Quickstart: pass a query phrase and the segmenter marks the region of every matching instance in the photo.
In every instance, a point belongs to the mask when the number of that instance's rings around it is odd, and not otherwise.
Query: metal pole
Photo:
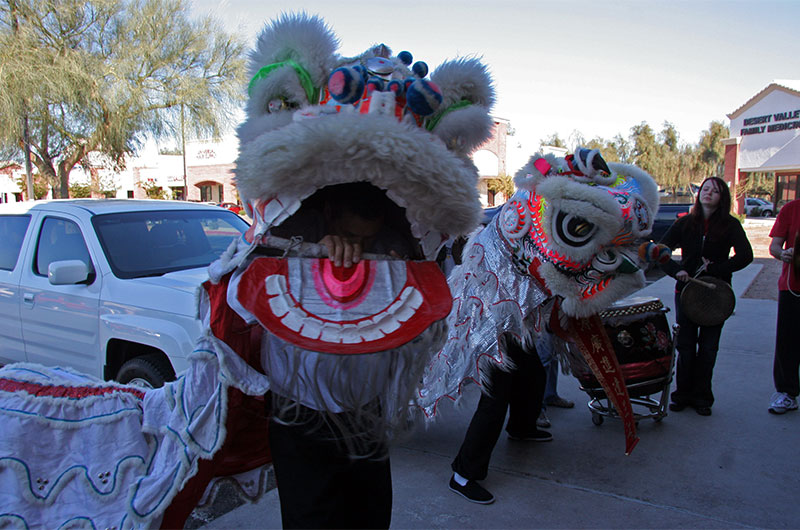
[[[185,131],[184,104],[181,102],[181,133],[182,149],[183,171],[184,195],[184,200],[188,202],[188,183],[187,178],[186,155]]]
[[[26,174],[26,184],[28,200],[35,200],[33,180],[30,156],[30,144],[27,113],[22,116],[23,124],[23,136]],[[12,19],[12,30],[16,36],[19,30],[19,25],[17,15],[17,6],[15,1],[11,0],[8,3]]]
[[[23,129],[24,151],[25,159],[26,181],[27,192],[28,200],[35,200],[34,186],[31,163],[31,156],[27,114],[23,118]]]

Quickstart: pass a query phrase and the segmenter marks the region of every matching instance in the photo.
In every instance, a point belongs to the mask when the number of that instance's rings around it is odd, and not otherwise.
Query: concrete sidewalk
[[[776,312],[775,301],[740,298],[762,266],[754,264],[733,276],[737,302],[735,314],[726,322],[714,377],[716,400],[712,417],[701,417],[691,409],[671,414],[660,423],[642,419],[638,428],[641,441],[630,456],[625,456],[621,421],[609,418],[600,426],[595,426],[585,405],[588,399],[571,376],[560,375],[559,394],[577,402],[575,409],[548,409],[555,441],[542,444],[511,441],[502,436],[494,450],[489,476],[483,483],[498,499],[489,506],[472,504],[449,491],[450,463],[458,449],[477,402],[478,390],[472,386],[458,408],[447,406],[438,421],[392,450],[394,496],[392,528],[792,528],[800,526],[800,505],[797,501],[798,472],[800,467],[800,411],[777,417],[766,412],[772,389],[772,365]],[[277,491],[267,493],[258,503],[242,506],[208,523],[204,528],[281,528]],[[674,280],[666,277],[642,289],[638,294],[657,297],[672,308]]]

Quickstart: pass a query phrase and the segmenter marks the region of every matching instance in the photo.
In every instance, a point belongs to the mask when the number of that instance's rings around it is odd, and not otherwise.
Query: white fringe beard
[[[267,374],[272,374],[273,416],[275,420],[285,424],[308,424],[310,431],[328,425],[353,458],[385,457],[388,445],[410,431],[412,427],[410,408],[414,403],[422,373],[432,354],[441,348],[447,336],[446,321],[442,319],[432,325],[419,336],[396,349],[371,354],[351,355],[326,354],[305,350],[274,337],[262,342],[262,366]],[[303,406],[313,409],[315,413],[310,420],[302,411]],[[280,381],[273,376],[281,372]]]

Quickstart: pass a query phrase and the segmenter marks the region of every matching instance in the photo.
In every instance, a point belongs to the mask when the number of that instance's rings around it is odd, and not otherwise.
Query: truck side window
[[[87,264],[89,271],[93,270],[89,253],[81,232],[77,224],[69,220],[52,217],[48,217],[43,222],[37,245],[34,272],[39,275],[47,276],[49,264],[56,261],[71,260],[80,260]]]
[[[26,233],[30,220],[30,216],[25,215],[0,216],[0,241],[4,241],[0,246],[0,269],[12,271],[14,269],[18,260],[24,237]]]

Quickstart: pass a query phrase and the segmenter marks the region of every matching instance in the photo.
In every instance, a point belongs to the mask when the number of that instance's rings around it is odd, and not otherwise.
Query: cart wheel
[[[660,415],[658,415],[653,418],[654,422],[659,423],[663,420],[664,416]]]
[[[592,413],[592,421],[594,425],[599,426],[603,423],[604,419],[600,414],[596,413]]]

